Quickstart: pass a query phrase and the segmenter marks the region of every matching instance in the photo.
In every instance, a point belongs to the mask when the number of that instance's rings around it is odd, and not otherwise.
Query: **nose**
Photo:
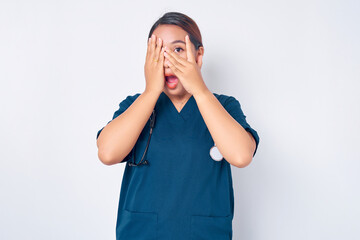
[[[167,68],[165,69],[170,68],[168,64],[169,59],[168,61],[164,56],[164,60],[163,64],[164,68]]]

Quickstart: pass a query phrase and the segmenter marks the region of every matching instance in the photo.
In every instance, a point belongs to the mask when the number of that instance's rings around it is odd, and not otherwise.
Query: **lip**
[[[175,76],[174,74],[170,73],[165,73],[164,75],[166,76],[164,77]]]

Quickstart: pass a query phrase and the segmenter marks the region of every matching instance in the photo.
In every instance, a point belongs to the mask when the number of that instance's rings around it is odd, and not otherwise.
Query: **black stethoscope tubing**
[[[150,130],[148,139],[146,147],[142,157],[139,163],[136,163],[135,160],[136,159],[135,152],[136,142],[134,147],[132,150],[132,162],[130,161],[128,162],[128,166],[135,166],[148,165],[149,163],[147,160],[143,161],[146,154],[147,153],[150,141],[153,130],[154,127],[156,114],[155,109],[154,109],[150,117]]]

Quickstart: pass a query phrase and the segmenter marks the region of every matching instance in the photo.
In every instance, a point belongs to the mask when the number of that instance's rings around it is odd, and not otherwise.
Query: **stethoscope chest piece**
[[[215,143],[213,147],[211,147],[210,151],[210,155],[213,160],[216,161],[221,161],[223,158],[222,154],[220,152],[216,146],[216,145]]]

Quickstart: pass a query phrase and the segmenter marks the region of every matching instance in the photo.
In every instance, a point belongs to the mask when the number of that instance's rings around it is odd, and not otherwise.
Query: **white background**
[[[111,118],[118,105],[125,97],[145,90],[144,67],[147,36],[153,23],[167,11],[179,11],[193,18],[201,30],[205,52],[202,70],[203,78],[211,91],[234,96],[239,100],[249,123],[260,135],[260,145],[252,163],[246,168],[232,168],[235,197],[234,240],[302,240],[306,239],[351,240],[360,238],[359,176],[360,164],[360,106],[359,88],[360,74],[360,1],[327,1],[323,0],[271,1],[126,1],[18,1],[2,0],[0,4],[0,96],[1,100],[0,203],[0,239],[8,240],[13,239],[61,240],[68,239],[115,239],[116,215],[124,164],[104,166],[97,157],[96,134]]]

